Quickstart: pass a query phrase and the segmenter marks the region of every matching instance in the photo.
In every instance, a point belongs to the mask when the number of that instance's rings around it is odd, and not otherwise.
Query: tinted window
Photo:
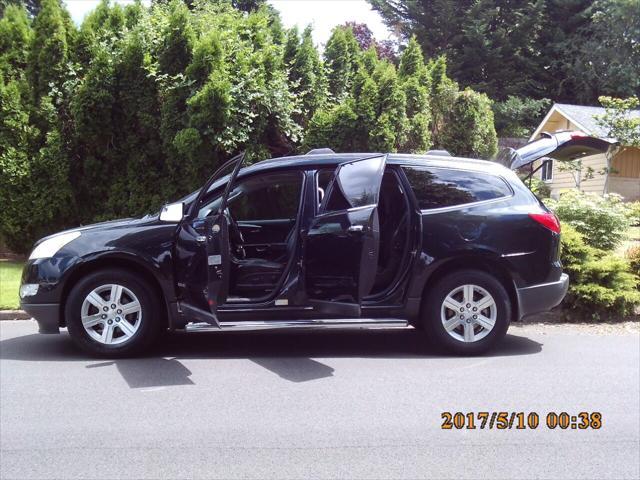
[[[431,209],[459,205],[479,201],[494,199],[510,195],[511,191],[507,185],[501,178],[483,173],[442,168],[407,167],[403,168],[418,201],[420,209]]]
[[[293,219],[297,217],[302,182],[301,177],[297,172],[255,176],[239,182],[229,194],[228,208],[236,221],[257,220]],[[217,210],[221,199],[219,195],[200,210],[199,217],[204,217]]]
[[[326,211],[333,211],[369,205],[373,205],[377,203],[384,166],[384,156],[381,156],[365,160],[361,160],[341,166],[338,176],[331,189],[330,196],[327,202]]]

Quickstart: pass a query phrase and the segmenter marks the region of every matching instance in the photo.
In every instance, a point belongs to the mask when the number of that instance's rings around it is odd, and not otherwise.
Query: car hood
[[[34,247],[40,243],[50,238],[63,234],[74,232],[95,232],[119,228],[124,228],[141,225],[155,224],[159,222],[159,218],[158,213],[154,215],[145,215],[144,217],[136,218],[128,218],[106,221],[73,228],[58,232],[42,238],[35,243]]]

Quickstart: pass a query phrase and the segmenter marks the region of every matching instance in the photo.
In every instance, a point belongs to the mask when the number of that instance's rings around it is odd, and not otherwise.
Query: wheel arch
[[[421,297],[423,301],[420,306],[420,312],[424,307],[424,301],[430,288],[437,283],[443,277],[456,271],[465,270],[478,270],[493,275],[503,286],[508,293],[511,306],[511,320],[516,322],[519,318],[519,303],[515,284],[507,267],[497,258],[487,255],[469,254],[450,258],[438,265],[428,277],[423,285]]]
[[[160,281],[150,266],[139,260],[125,257],[116,254],[106,255],[100,256],[81,262],[69,273],[63,287],[60,304],[60,326],[66,326],[66,322],[64,312],[69,295],[74,286],[85,276],[100,270],[109,269],[120,269],[140,278],[146,282],[160,298],[165,308],[160,311],[164,325],[169,327],[169,314],[170,310],[169,299],[166,293],[163,289]]]

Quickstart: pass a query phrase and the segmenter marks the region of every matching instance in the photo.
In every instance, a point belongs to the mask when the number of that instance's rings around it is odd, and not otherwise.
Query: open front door
[[[207,233],[207,240],[206,244],[208,280],[207,287],[207,299],[210,312],[217,318],[216,313],[218,306],[226,300],[229,288],[230,270],[230,254],[229,225],[226,211],[229,194],[233,188],[238,172],[242,166],[245,153],[241,153],[237,158],[221,199],[215,212],[206,217],[205,226]]]
[[[303,257],[304,261],[306,293],[315,310],[331,315],[354,317],[360,316],[361,301],[370,291],[374,283],[378,260],[380,235],[379,229],[378,204],[381,183],[386,162],[386,154],[340,164],[328,189],[318,214],[312,222],[306,235]]]
[[[226,300],[229,284],[230,250],[228,220],[225,214],[228,197],[244,159],[244,152],[227,162],[213,174],[200,191],[179,231],[176,247],[179,265],[178,286],[181,298],[180,308],[186,316],[200,322],[205,322],[219,326],[216,313],[218,306]],[[207,198],[212,184],[226,176],[229,176],[223,192],[213,203],[213,209],[209,211],[202,211],[203,202],[211,200]]]

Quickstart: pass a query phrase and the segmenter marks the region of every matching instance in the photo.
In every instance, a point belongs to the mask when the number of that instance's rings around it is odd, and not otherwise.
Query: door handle
[[[351,225],[353,226],[349,226],[347,230],[349,232],[356,232],[360,233],[364,231],[364,226],[362,225]]]
[[[205,243],[207,239],[206,236],[202,235],[200,235],[195,238],[196,242],[201,243]]]

